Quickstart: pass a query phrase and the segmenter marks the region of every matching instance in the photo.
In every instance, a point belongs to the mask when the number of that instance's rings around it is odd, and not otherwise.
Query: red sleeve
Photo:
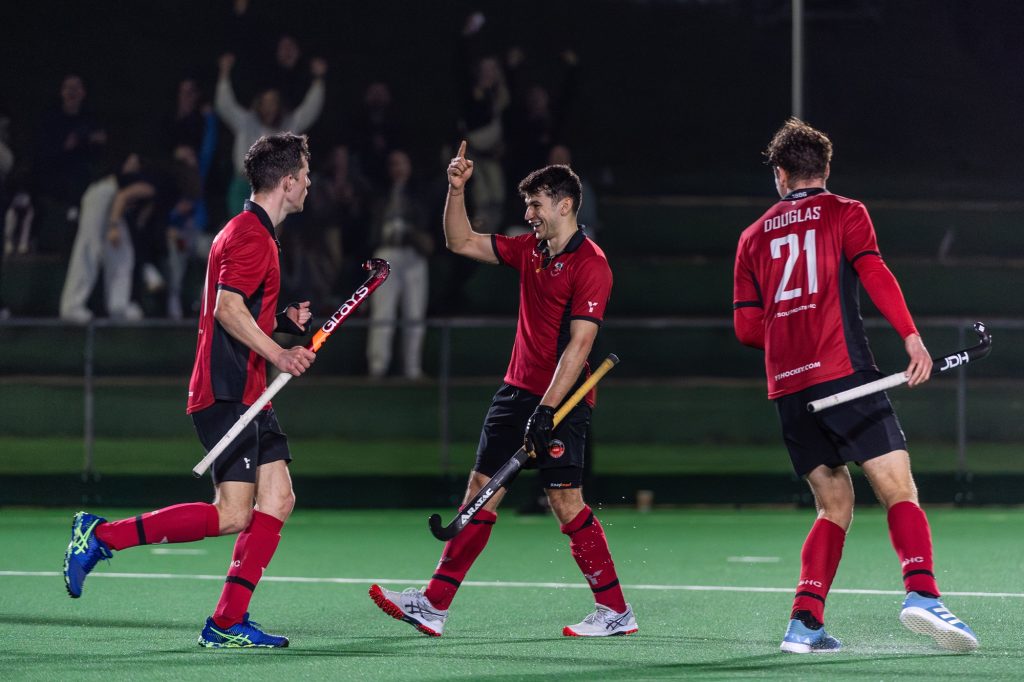
[[[570,319],[585,319],[600,325],[603,319],[606,306],[609,299],[612,285],[612,273],[606,260],[602,257],[592,257],[584,260],[574,274],[574,288],[571,302]]]
[[[763,350],[765,345],[764,340],[764,329],[763,310],[759,307],[740,307],[734,309],[734,328],[737,339],[744,345]]]
[[[737,338],[742,344],[760,349],[764,349],[764,339],[763,302],[759,285],[753,273],[744,261],[744,242],[741,240],[737,253],[734,270],[734,295],[733,299],[734,319],[734,328]]]
[[[270,247],[270,240],[261,234],[256,236],[251,232],[242,231],[235,234],[231,240],[224,245],[222,258],[217,276],[217,288],[225,288],[248,298],[254,294],[262,284],[270,265],[270,258],[277,256]]]
[[[880,253],[874,228],[872,222],[864,205],[858,202],[850,202],[842,221],[843,254],[848,262],[856,263],[857,259],[863,256],[872,254],[879,255]]]
[[[878,254],[868,254],[857,259],[853,264],[866,291],[874,304],[902,338],[918,333],[898,283],[895,277]]]
[[[858,202],[850,203],[847,213],[844,217],[843,250],[845,258],[852,264],[872,301],[901,337],[905,338],[917,331],[901,290],[894,276],[885,264],[881,257],[873,224],[864,205]]]
[[[499,263],[513,268],[521,272],[525,267],[524,263],[530,249],[536,244],[532,237],[529,243],[521,239],[498,234],[491,234],[492,247]]]

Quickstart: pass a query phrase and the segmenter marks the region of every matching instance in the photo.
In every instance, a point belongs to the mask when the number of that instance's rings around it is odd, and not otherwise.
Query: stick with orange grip
[[[363,268],[371,272],[370,276],[342,305],[324,324],[314,335],[308,347],[312,352],[317,352],[326,340],[361,304],[365,299],[387,279],[391,269],[388,262],[382,259],[373,258],[364,263]],[[220,440],[192,470],[194,476],[199,479],[212,464],[249,424],[262,409],[294,376],[289,373],[282,373],[274,380]]]

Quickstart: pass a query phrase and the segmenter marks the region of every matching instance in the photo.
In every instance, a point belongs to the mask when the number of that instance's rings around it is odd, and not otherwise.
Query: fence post
[[[439,393],[439,424],[440,446],[440,459],[441,471],[445,474],[450,473],[450,367],[451,345],[451,318],[444,318],[441,324],[440,364],[438,381]]]
[[[966,446],[966,404],[967,400],[966,391],[966,365],[961,364],[957,370],[957,395],[956,399],[957,409],[957,419],[956,426],[958,469],[959,476],[963,477],[967,471]],[[965,324],[960,324],[957,331],[958,337],[957,348],[964,348],[966,341]]]
[[[84,349],[84,376],[83,381],[84,399],[84,458],[82,476],[82,481],[90,481],[94,475],[94,359],[95,341],[95,323],[91,321],[87,324]]]

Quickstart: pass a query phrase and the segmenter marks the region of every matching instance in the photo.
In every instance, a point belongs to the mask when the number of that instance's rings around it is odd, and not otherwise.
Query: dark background
[[[497,54],[516,44],[526,49],[530,78],[557,87],[563,70],[557,55],[568,46],[580,53],[582,86],[572,114],[569,139],[576,152],[576,165],[603,181],[604,193],[675,193],[772,194],[758,153],[790,111],[790,4],[782,0],[469,2],[357,2],[252,0],[237,70],[240,100],[256,85],[258,64],[271,60],[278,35],[293,32],[306,52],[328,59],[328,104],[312,135],[313,154],[346,135],[346,126],[368,81],[387,79],[413,136],[419,168],[441,174],[444,145],[456,142],[452,44],[469,12],[480,9],[488,19],[478,42]],[[805,119],[829,133],[835,141],[832,188],[840,193],[895,197],[1019,198],[1024,90],[1024,11],[1020,2],[807,0]],[[42,2],[2,3],[3,59],[1,96],[12,117],[12,140],[18,159],[26,160],[40,112],[56,103],[60,78],[73,71],[87,79],[88,101],[111,133],[111,148],[146,145],[161,115],[172,107],[177,79],[196,74],[211,97],[219,53],[239,49],[228,0]]]

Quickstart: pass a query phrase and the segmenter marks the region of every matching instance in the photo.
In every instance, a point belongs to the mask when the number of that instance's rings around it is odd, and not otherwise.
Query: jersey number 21
[[[775,303],[792,299],[801,296],[804,290],[800,287],[787,289],[788,284],[801,253],[799,236],[795,234],[791,234],[773,239],[770,243],[771,256],[774,260],[782,257],[782,246],[788,246],[788,253],[782,277],[774,298]],[[808,294],[818,293],[818,286],[816,254],[815,229],[806,232],[804,238],[803,251],[806,255],[807,286]]]

